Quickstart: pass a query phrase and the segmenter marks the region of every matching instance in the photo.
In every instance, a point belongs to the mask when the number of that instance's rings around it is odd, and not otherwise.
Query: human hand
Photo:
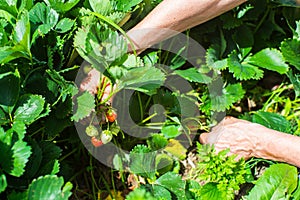
[[[239,119],[232,117],[227,117],[222,120],[219,124],[212,129],[210,133],[205,133],[201,134],[199,139],[201,143],[208,144],[213,144],[217,152],[221,151],[225,149],[230,148],[229,155],[238,154],[237,159],[243,158],[248,159],[251,157],[255,156],[255,150],[258,143],[259,133],[263,133],[266,128],[258,124]]]
[[[88,73],[86,77],[85,77],[80,85],[80,90],[83,91],[87,91],[94,95],[97,94],[98,88],[100,81],[100,77],[101,75],[99,71],[93,68]]]

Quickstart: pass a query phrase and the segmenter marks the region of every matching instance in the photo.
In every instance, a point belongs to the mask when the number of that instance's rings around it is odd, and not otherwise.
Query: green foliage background
[[[169,162],[168,168],[156,173],[137,172],[136,174],[147,178],[148,183],[137,196],[141,199],[155,197],[163,193],[166,200],[175,197],[182,199],[187,197],[195,198],[194,190],[201,191],[201,186],[191,180],[183,182],[178,174],[178,163],[185,158],[186,151],[174,138],[182,131],[189,134],[193,131],[180,118],[178,112],[178,94],[159,89],[165,80],[172,73],[166,73],[161,69],[153,67],[154,62],[173,66],[174,73],[192,83],[199,106],[202,115],[196,120],[197,128],[206,131],[214,113],[220,111],[259,123],[273,129],[300,136],[300,100],[300,11],[294,1],[251,0],[240,6],[208,22],[186,32],[207,49],[206,64],[201,70],[212,70],[221,74],[224,81],[221,91],[209,92],[210,85],[217,84],[219,80],[215,77],[204,76],[202,71],[197,70],[175,55],[169,55],[164,52],[146,52],[138,58],[127,54],[127,44],[124,39],[122,48],[116,52],[114,40],[122,40],[117,31],[128,30],[138,22],[161,1],[154,0],[119,1],[115,0],[46,0],[42,1],[28,0],[0,0],[0,183],[0,198],[17,199],[69,199],[72,189],[75,196],[81,191],[87,198],[94,198],[103,190],[110,192],[111,187],[108,183],[97,187],[106,178],[96,169],[97,163],[87,152],[81,143],[73,126],[73,120],[77,121],[87,116],[95,106],[92,97],[85,93],[77,99],[79,108],[73,116],[72,97],[79,92],[74,82],[76,74],[83,59],[89,61],[94,67],[103,71],[114,82],[118,81],[120,90],[125,88],[137,90],[142,100],[146,95],[154,95],[152,103],[162,103],[167,100],[170,104],[168,108],[170,118],[161,125],[161,131],[139,145],[127,143],[133,150],[131,154],[166,148],[150,160],[141,160],[156,167],[161,161]],[[281,187],[289,189],[280,191],[270,188],[269,195],[286,193],[285,199],[299,198],[299,183],[294,166],[277,165],[278,170],[272,165],[249,194],[249,198],[264,199],[257,196],[270,177],[276,177],[276,183],[285,178],[275,174],[274,169],[289,173],[291,182]],[[136,118],[146,119],[146,100],[137,108]],[[133,174],[139,164],[131,160],[128,163]],[[191,94],[183,94],[182,99],[191,99]],[[169,144],[175,144],[176,150],[165,146]],[[215,188],[214,182],[207,186],[207,189]],[[82,192],[80,187],[89,188],[87,193]],[[85,177],[85,184],[80,185],[81,177]],[[98,171],[98,182],[93,174]],[[102,55],[101,48],[105,48],[106,52]],[[127,198],[135,198],[134,193]],[[144,77],[145,73],[153,76]],[[139,87],[147,83],[147,87]],[[93,177],[88,180],[87,175]],[[84,103],[84,108],[80,107]]]

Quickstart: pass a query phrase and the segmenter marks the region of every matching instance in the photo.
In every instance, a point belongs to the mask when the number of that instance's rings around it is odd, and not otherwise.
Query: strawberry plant
[[[289,199],[299,199],[299,180],[296,167],[256,158],[246,161],[234,161],[233,157],[225,157],[226,151],[214,155],[214,149],[203,149],[199,146],[198,163],[191,164],[194,177],[182,179],[184,169],[190,161],[188,155],[202,130],[206,132],[227,113],[288,134],[300,135],[300,103],[299,99],[300,91],[300,19],[297,1],[272,0],[251,0],[214,19],[185,32],[184,39],[172,38],[167,41],[168,48],[154,48],[137,55],[126,32],[141,20],[161,1],[157,0],[135,0],[131,1],[117,0],[52,0],[36,1],[0,0],[0,152],[0,199],[101,199],[107,196],[120,196],[120,191],[137,188],[124,199],[232,199],[245,181],[254,185],[253,189],[244,193],[243,198],[248,199],[280,198]],[[81,89],[80,84],[90,70],[99,70],[100,74],[98,87],[95,95]],[[188,53],[194,50],[192,39],[206,49],[201,62]],[[254,173],[262,166],[268,169],[258,178]],[[105,168],[98,160],[109,163],[111,168]],[[183,45],[173,48],[174,43]],[[255,179],[246,178],[246,174]]]
[[[235,161],[236,155],[227,156],[228,150],[224,150],[218,153],[217,154],[212,146],[206,145],[202,146],[198,142],[197,145],[199,160],[196,168],[192,173],[193,179],[200,181],[204,181],[205,185],[199,190],[195,191],[199,199],[203,196],[208,196],[212,194],[207,194],[208,188],[215,191],[209,191],[218,194],[219,197],[225,199],[234,199],[235,192],[239,190],[240,185],[246,182],[245,179],[247,172],[245,163],[244,159],[240,159],[239,161]]]

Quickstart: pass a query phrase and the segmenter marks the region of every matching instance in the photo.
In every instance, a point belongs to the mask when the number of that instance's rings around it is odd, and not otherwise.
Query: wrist
[[[255,157],[262,158],[270,160],[284,162],[298,166],[300,166],[300,162],[298,158],[298,156],[300,153],[300,146],[299,148],[300,141],[299,137],[284,133],[270,129],[266,128],[262,126],[264,130],[261,134],[257,134],[258,136],[255,149],[253,152],[253,156]]]

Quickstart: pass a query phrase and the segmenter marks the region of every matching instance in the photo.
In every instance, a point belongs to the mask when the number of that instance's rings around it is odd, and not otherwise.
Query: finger
[[[250,123],[252,123],[246,120],[240,119],[230,116],[226,116],[219,124],[220,126],[223,125],[228,125],[240,122],[247,123],[247,124]]]
[[[208,134],[210,133],[203,133],[199,136],[199,140],[201,144],[206,144],[207,142]]]
[[[87,91],[91,93],[91,94],[95,94],[97,93],[97,89],[100,79],[100,73],[96,69],[92,69],[87,75],[87,76],[83,81],[80,86],[80,90],[83,91]]]

